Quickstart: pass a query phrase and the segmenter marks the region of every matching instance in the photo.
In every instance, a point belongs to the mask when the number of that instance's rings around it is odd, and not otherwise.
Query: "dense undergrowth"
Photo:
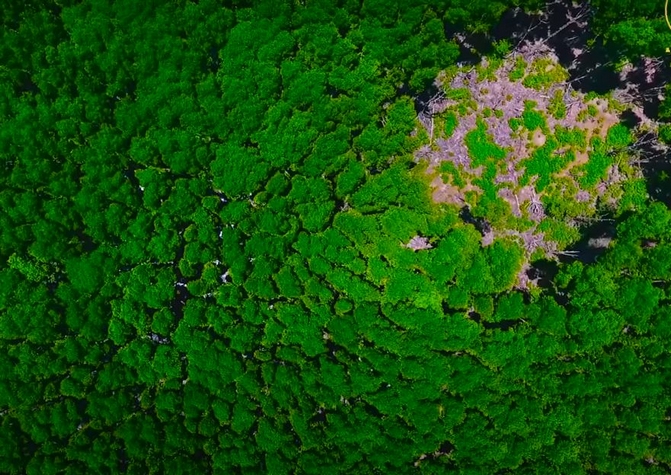
[[[638,202],[620,217],[616,239],[596,264],[562,264],[547,288],[525,293],[512,290],[523,260],[523,248],[504,236],[483,248],[481,234],[449,205],[437,204],[413,153],[429,139],[417,122],[413,99],[458,58],[458,46],[444,36],[445,20],[472,31],[486,31],[510,4],[435,1],[412,7],[385,1],[234,2],[226,8],[212,0],[193,2],[44,2],[42,8],[16,2],[2,11],[0,51],[0,228],[0,472],[17,474],[160,473],[665,473],[671,466],[668,340],[671,336],[668,283],[671,278],[671,214],[662,203]],[[446,137],[457,128],[457,115],[445,118]],[[491,146],[480,136],[471,136],[474,146]],[[407,245],[415,238],[427,244],[415,250]],[[528,114],[527,128],[538,118]]]

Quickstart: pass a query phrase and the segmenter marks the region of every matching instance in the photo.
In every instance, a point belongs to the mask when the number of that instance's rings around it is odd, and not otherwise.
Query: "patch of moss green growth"
[[[620,174],[628,178],[635,178],[640,174],[639,169],[635,165],[631,163],[631,157],[625,152],[620,152],[614,157],[613,164],[617,166]]]
[[[565,221],[580,216],[588,216],[593,215],[595,211],[589,203],[576,201],[575,197],[579,190],[573,179],[566,177],[555,177],[548,186],[545,194],[542,198],[546,213],[550,217]]]
[[[596,135],[595,135],[590,138],[590,146],[592,150],[593,151],[597,153],[607,153],[608,151],[608,147],[607,149],[606,143],[602,138]]]
[[[598,114],[598,109],[595,105],[591,104],[589,104],[587,110],[587,114],[591,117],[596,117]]]
[[[495,109],[494,112],[495,117],[499,118],[503,118],[504,114],[502,110],[498,109]]]
[[[457,187],[462,188],[466,186],[466,181],[463,176],[461,172],[453,162],[447,161],[443,161],[440,166],[441,177],[445,183],[450,183]]]
[[[604,97],[608,102],[608,109],[612,112],[618,115],[627,110],[628,110],[628,106],[615,99],[611,96],[614,94],[610,92]]]
[[[668,145],[671,144],[671,124],[661,124],[658,130],[658,135],[660,140],[664,143]]]
[[[617,211],[616,210],[612,203],[618,203],[623,196],[623,191],[622,187],[618,186],[611,186],[606,188],[606,189],[603,193],[599,198],[599,202],[603,204],[613,211]]]
[[[534,222],[526,216],[518,217],[511,213],[507,220],[507,229],[509,229],[520,232],[525,232],[534,227]]]
[[[520,55],[516,59],[514,67],[509,74],[509,81],[515,82],[521,80],[525,75],[527,64],[525,60]]]
[[[474,297],[473,302],[474,310],[484,318],[486,319],[492,316],[494,312],[494,305],[493,298],[489,295],[479,295]]]
[[[553,165],[553,169],[555,172],[559,172],[563,170],[572,162],[576,160],[576,154],[574,150],[569,150],[562,154],[554,154],[552,157]]]
[[[600,96],[599,94],[593,91],[590,91],[585,94],[584,99],[585,102],[588,102],[594,99],[598,99]]]
[[[465,309],[468,307],[469,299],[469,293],[464,289],[458,286],[453,286],[449,288],[446,299],[445,299],[448,306],[452,308],[459,309]]]
[[[557,90],[554,94],[549,103],[548,107],[548,111],[555,119],[560,120],[566,117],[567,110],[566,105],[563,99],[563,94],[561,90]]]
[[[493,42],[493,57],[504,59],[511,51],[513,47],[511,43],[508,39],[501,39]]]
[[[455,64],[451,64],[444,69],[442,75],[440,79],[443,86],[452,82],[457,76],[460,72],[461,68]],[[445,88],[442,89],[445,91]]]
[[[476,191],[470,190],[471,191],[467,191],[464,195],[464,200],[466,204],[468,204],[471,208],[475,207],[478,201],[478,194]]]
[[[467,116],[470,112],[469,107],[464,103],[459,103],[456,107],[456,111],[459,116]]]
[[[484,80],[495,81],[496,79],[496,73],[499,68],[503,65],[503,58],[490,57],[487,61],[487,65],[483,66],[481,62],[476,68],[477,73],[479,82]]]
[[[479,187],[487,189],[491,188],[495,189],[495,185],[494,182],[496,178],[497,174],[496,166],[496,162],[490,161],[485,167],[481,177]]]
[[[470,90],[467,88],[449,88],[445,90],[445,95],[447,99],[458,101],[463,101],[471,99],[472,97]]]
[[[497,174],[501,175],[505,175],[507,173],[508,163],[505,159],[496,163]],[[504,188],[508,185],[501,183],[497,185],[498,190]]]
[[[537,248],[532,252],[529,260],[531,263],[533,265],[539,261],[542,261],[546,259],[546,255],[545,251],[541,248]]]
[[[571,226],[562,220],[553,218],[545,218],[538,224],[537,231],[545,234],[545,239],[556,242],[559,248],[563,249],[580,240],[581,236],[578,228]]]
[[[488,107],[483,110],[482,114],[484,118],[488,118],[492,116],[492,109]]]
[[[577,147],[578,150],[584,150],[587,146],[587,140],[586,131],[576,127],[569,129],[562,126],[557,126],[555,129],[555,136],[560,146],[564,146]]]
[[[539,58],[534,60],[531,66],[531,72],[523,79],[522,84],[527,87],[537,90],[543,90],[547,89],[555,84],[561,83],[565,81],[570,77],[566,70],[549,58]]]

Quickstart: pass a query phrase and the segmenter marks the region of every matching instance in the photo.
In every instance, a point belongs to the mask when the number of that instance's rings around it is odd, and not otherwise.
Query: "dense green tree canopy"
[[[646,203],[620,219],[614,244],[593,264],[562,264],[548,288],[527,294],[514,288],[525,259],[518,242],[502,239],[483,247],[480,231],[460,218],[458,208],[433,203],[423,167],[411,155],[429,140],[416,119],[415,100],[461,53],[445,27],[486,34],[509,8],[541,9],[539,0],[394,2],[375,0],[105,2],[44,1],[7,3],[0,12],[0,304],[0,472],[13,474],[156,473],[663,473],[671,469],[668,340],[671,335],[668,288],[671,277],[671,213],[663,203]],[[620,41],[626,54],[655,54],[652,38],[663,30],[655,2],[595,2],[595,25],[609,41]],[[608,139],[625,147],[631,138],[621,129]]]

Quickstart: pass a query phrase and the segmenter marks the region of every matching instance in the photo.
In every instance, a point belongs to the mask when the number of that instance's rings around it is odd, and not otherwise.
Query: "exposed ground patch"
[[[427,172],[430,176],[434,201],[469,208],[473,216],[485,219],[491,226],[491,231],[483,236],[483,244],[488,244],[498,237],[511,237],[521,241],[530,259],[554,257],[580,238],[579,224],[598,218],[599,214],[616,208],[623,196],[623,184],[639,176],[640,172],[630,164],[627,151],[633,142],[632,134],[618,119],[623,106],[609,98],[578,92],[572,88],[569,75],[548,47],[526,44],[503,59],[485,59],[477,66],[456,68],[441,74],[436,81],[439,91],[428,103],[426,110],[419,117],[429,135],[429,143],[416,152],[416,159],[428,161]]]

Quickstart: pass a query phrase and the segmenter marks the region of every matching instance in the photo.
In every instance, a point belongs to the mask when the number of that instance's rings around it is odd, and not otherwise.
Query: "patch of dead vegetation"
[[[468,191],[482,194],[482,188],[473,184],[483,177],[483,166],[476,166],[467,145],[467,135],[483,121],[493,144],[505,150],[505,158],[496,165],[496,174],[492,184],[498,197],[509,204],[512,216],[535,224],[525,231],[495,228],[483,236],[482,245],[491,244],[496,237],[513,237],[519,240],[529,255],[541,249],[548,257],[562,253],[561,248],[535,229],[547,216],[544,201],[546,185],[539,189],[539,175],[526,176],[527,165],[537,151],[547,146],[554,147],[551,160],[573,152],[574,159],[545,177],[545,181],[567,180],[576,186],[555,186],[553,192],[566,193],[565,199],[583,204],[586,217],[595,211],[598,198],[606,193],[610,186],[623,180],[610,171],[607,179],[590,189],[582,189],[574,175],[590,161],[592,138],[598,137],[605,142],[610,128],[619,123],[618,114],[606,98],[589,98],[573,89],[554,52],[543,43],[531,44],[525,43],[505,59],[492,75],[487,58],[477,67],[464,68],[449,77],[442,75],[435,82],[442,90],[429,103],[428,109],[419,115],[419,120],[431,135],[430,144],[417,151],[414,158],[428,161],[427,173],[431,176],[432,197],[434,202],[470,206]],[[458,120],[448,139],[433,129],[433,117],[448,111],[455,114]],[[456,186],[452,180],[443,180],[440,173],[442,162],[451,162],[458,171],[465,186]],[[531,130],[519,125],[525,123],[524,114],[533,103],[532,111],[542,114],[543,122]],[[579,131],[585,139],[575,143],[559,140],[557,132]],[[562,82],[552,83],[542,74],[548,74],[563,78]],[[524,73],[520,75],[520,64],[527,64]],[[532,72],[533,64],[542,65]]]
[[[416,159],[427,159],[435,167],[443,161],[450,161],[468,175],[479,176],[481,171],[472,167],[468,148],[465,141],[467,134],[475,128],[478,120],[483,120],[495,143],[508,151],[505,164],[501,168],[506,171],[495,178],[496,183],[509,183],[515,194],[520,191],[516,189],[520,178],[524,173],[522,162],[536,149],[544,146],[548,139],[547,133],[554,134],[558,126],[567,129],[576,128],[585,132],[587,148],[567,147],[574,151],[576,158],[556,175],[570,177],[569,169],[588,163],[590,150],[589,143],[593,136],[606,137],[609,129],[619,122],[617,115],[609,109],[608,100],[599,98],[586,101],[585,95],[572,89],[570,83],[553,84],[544,89],[533,89],[522,84],[523,78],[530,74],[530,65],[535,61],[545,64],[543,71],[551,71],[561,68],[553,51],[543,45],[524,45],[519,51],[507,58],[494,74],[483,79],[478,77],[478,68],[474,67],[460,71],[442,86],[446,90],[430,101],[428,113],[420,116],[420,120],[433,132],[433,127],[428,123],[433,115],[440,114],[449,109],[458,112],[458,123],[451,136],[446,139],[437,135],[431,147],[425,147],[416,154]],[[534,101],[537,110],[545,116],[548,130],[534,129],[528,141],[520,132],[511,130],[511,119],[521,119],[527,101]],[[559,93],[566,110],[563,117],[557,118],[550,113],[552,98]],[[511,81],[511,74],[522,59],[528,66],[522,78]],[[475,109],[464,107],[464,101],[455,97],[454,91],[468,91],[469,103]],[[594,116],[587,114],[589,106],[595,107],[598,113]],[[488,60],[484,59],[479,69],[488,69]],[[512,196],[506,192],[512,207],[516,207]],[[465,189],[463,188],[459,202],[464,202]],[[451,191],[451,196],[459,192]],[[437,198],[444,194],[438,193]]]

